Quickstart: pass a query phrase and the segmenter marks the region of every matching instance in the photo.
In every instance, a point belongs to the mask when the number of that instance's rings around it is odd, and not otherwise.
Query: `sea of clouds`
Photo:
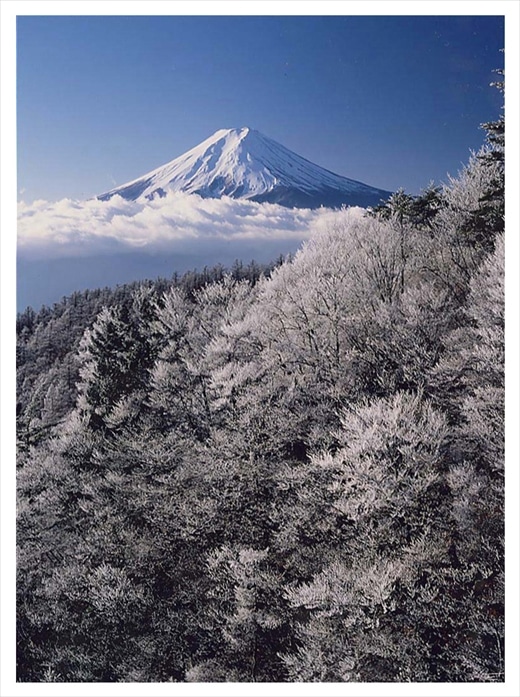
[[[336,211],[329,209],[289,209],[278,205],[226,198],[218,199],[205,199],[193,194],[171,193],[164,197],[151,200],[129,201],[117,196],[107,201],[92,199],[85,201],[66,199],[53,203],[41,200],[30,203],[20,202],[18,206],[18,228],[16,289],[17,307],[20,311],[29,305],[38,309],[42,304],[50,305],[75,291],[116,285],[144,279],[169,278],[173,274],[220,264],[229,269],[236,261],[266,263],[295,252],[305,240],[365,212],[360,207]]]
[[[170,193],[164,197],[141,201],[127,201],[118,195],[105,202],[94,198],[86,201],[64,199],[55,203],[39,200],[29,204],[20,201],[18,208],[18,256],[27,259],[42,259],[85,256],[126,251],[155,253],[172,252],[178,247],[186,251],[189,246],[193,252],[202,248],[206,241],[214,244],[220,240],[230,242],[250,241],[305,240],[312,234],[334,225],[339,216],[362,214],[362,208],[339,212],[328,209],[289,209],[278,205],[226,198],[218,199],[204,199],[194,194]]]

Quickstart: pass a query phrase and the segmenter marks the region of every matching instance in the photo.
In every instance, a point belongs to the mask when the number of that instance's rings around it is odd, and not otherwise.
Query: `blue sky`
[[[389,190],[401,187],[416,194],[431,181],[446,181],[448,172],[455,175],[484,137],[478,125],[499,115],[502,95],[488,85],[494,78],[493,69],[502,66],[503,18],[462,16],[280,17],[230,16],[194,17],[24,16],[17,20],[18,197],[28,202],[38,199],[87,198],[134,178],[180,155],[220,128],[249,125],[331,171]]]

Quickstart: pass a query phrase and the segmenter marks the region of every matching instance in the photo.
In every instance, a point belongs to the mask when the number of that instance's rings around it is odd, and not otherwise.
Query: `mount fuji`
[[[345,205],[366,207],[375,205],[389,197],[391,193],[333,173],[309,161],[255,130],[245,127],[238,129],[221,129],[195,147],[168,163],[134,180],[98,196],[99,200],[105,201],[117,195],[132,201],[164,196],[170,192],[194,193],[204,198],[219,198],[223,196],[260,202],[276,203],[286,207],[301,208],[317,208],[321,206],[335,208]]]

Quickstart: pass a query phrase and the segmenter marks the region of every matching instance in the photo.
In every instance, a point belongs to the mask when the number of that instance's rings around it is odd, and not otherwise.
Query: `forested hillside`
[[[294,258],[265,269],[252,266],[75,295],[52,308],[19,315],[18,468],[18,680],[27,681],[503,681],[504,523],[503,120],[487,125],[487,142],[456,178],[415,198],[400,191],[358,221],[339,211],[336,226],[306,242]]]

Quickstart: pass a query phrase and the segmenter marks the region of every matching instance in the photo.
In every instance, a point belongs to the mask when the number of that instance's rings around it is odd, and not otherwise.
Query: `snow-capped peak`
[[[340,205],[344,203],[355,205],[371,205],[386,197],[389,193],[332,173],[308,161],[257,131],[246,126],[241,128],[221,129],[195,147],[168,163],[139,178],[99,196],[103,201],[117,194],[127,199],[164,195],[171,190],[198,194],[204,197],[218,197],[225,196],[280,203],[284,205],[314,207],[321,205]]]

